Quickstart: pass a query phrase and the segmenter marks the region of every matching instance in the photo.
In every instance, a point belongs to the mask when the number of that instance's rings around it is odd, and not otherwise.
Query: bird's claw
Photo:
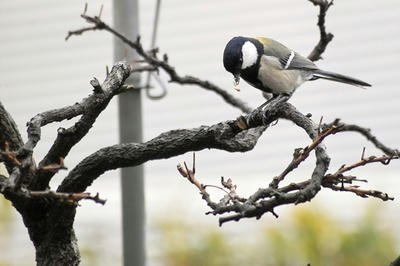
[[[290,98],[290,95],[286,95],[282,94],[272,98],[267,101],[258,107],[249,114],[246,119],[247,127],[249,127],[254,124],[264,124],[270,119],[267,114],[268,111],[274,108],[279,103],[286,101]],[[258,120],[262,119],[262,123],[258,123],[261,122]],[[273,124],[274,126],[277,122]]]

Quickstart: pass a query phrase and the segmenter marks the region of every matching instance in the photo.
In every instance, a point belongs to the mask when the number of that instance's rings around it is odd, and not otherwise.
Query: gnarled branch
[[[185,129],[173,130],[163,133],[155,138],[144,143],[125,143],[103,148],[92,154],[84,159],[69,173],[60,186],[57,191],[64,192],[79,192],[83,191],[98,177],[106,171],[123,167],[135,166],[151,160],[168,158],[191,151],[196,151],[208,148],[214,148],[234,152],[244,152],[252,149],[266,128],[265,126],[259,126],[243,131],[238,128],[235,121],[226,121],[210,126],[203,126],[192,129]]]
[[[254,217],[259,218],[264,214],[269,212],[278,217],[274,210],[276,207],[287,204],[298,204],[311,199],[315,196],[322,187],[337,191],[351,192],[358,196],[365,198],[370,197],[378,198],[384,201],[395,199],[382,191],[361,189],[358,185],[353,185],[353,182],[367,182],[366,180],[358,179],[353,176],[345,176],[342,174],[355,168],[364,166],[368,164],[375,163],[389,164],[393,159],[399,159],[398,155],[376,157],[372,156],[366,158],[362,157],[360,161],[348,166],[343,165],[339,170],[332,174],[326,174],[329,164],[329,158],[324,147],[321,143],[324,138],[335,133],[341,132],[339,128],[334,125],[332,127],[317,135],[311,145],[296,153],[293,160],[283,173],[292,170],[306,158],[307,158],[310,151],[315,150],[317,160],[315,168],[311,178],[305,181],[299,183],[295,183],[282,187],[278,187],[279,183],[284,177],[282,174],[274,179],[268,188],[261,188],[246,199],[237,195],[235,185],[234,196],[231,196],[229,192],[218,202],[212,201],[210,195],[205,188],[211,185],[202,185],[199,180],[194,177],[194,170],[190,171],[185,163],[186,170],[178,164],[178,169],[181,175],[188,178],[188,180],[198,188],[203,198],[212,210],[206,214],[220,215],[233,212],[233,215],[223,216],[219,218],[220,225],[229,221],[238,221],[243,218],[247,218]],[[319,131],[315,127],[307,127],[306,117],[303,117],[303,128],[311,132],[316,129],[314,133]],[[297,124],[302,124],[301,120],[295,119]],[[288,117],[297,117],[289,115]],[[293,109],[293,113],[297,112]]]
[[[59,162],[60,157],[65,157],[76,143],[78,143],[88,132],[96,120],[98,116],[106,107],[111,99],[116,95],[124,91],[123,84],[130,74],[130,66],[125,62],[121,62],[115,64],[102,85],[101,86],[101,91],[95,89],[94,93],[79,103],[69,106],[44,112],[37,115],[28,123],[28,141],[23,148],[24,151],[32,151],[40,139],[40,128],[50,123],[61,121],[81,115],[80,119],[72,126],[66,129],[62,128],[58,128],[58,134],[56,139],[49,151],[39,164],[39,170],[45,166]],[[45,190],[50,180],[54,173],[50,171],[41,171],[31,182],[30,189],[35,190]]]

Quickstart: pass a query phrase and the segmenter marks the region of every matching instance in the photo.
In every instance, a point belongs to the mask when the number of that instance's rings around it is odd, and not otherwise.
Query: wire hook
[[[152,72],[148,72],[146,82],[145,89],[146,87],[146,96],[151,99],[156,100],[160,99],[166,96],[167,92],[167,88],[165,84],[160,77],[158,73]],[[155,45],[158,27],[159,22],[160,8],[161,4],[161,0],[157,0],[155,12],[155,16],[154,20],[152,36],[150,49],[154,49]],[[151,78],[153,77],[161,87],[161,93],[157,95],[151,93],[150,91],[152,87],[151,84]]]

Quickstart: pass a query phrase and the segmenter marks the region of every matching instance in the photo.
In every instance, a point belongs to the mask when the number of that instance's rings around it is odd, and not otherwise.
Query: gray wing
[[[282,44],[272,39],[256,37],[256,39],[262,43],[264,47],[264,55],[268,56],[272,56],[278,58],[281,65],[282,69],[295,69],[314,70],[319,69],[313,62],[297,53],[289,49]]]
[[[285,65],[284,66],[285,69],[293,69],[312,70],[317,70],[318,68],[312,61],[307,58],[304,57],[295,52],[293,52],[293,54],[292,60],[290,62],[290,57],[292,54],[292,53],[291,53],[286,61],[284,61]]]

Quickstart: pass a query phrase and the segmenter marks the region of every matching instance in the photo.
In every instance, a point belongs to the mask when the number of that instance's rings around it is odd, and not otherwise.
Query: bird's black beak
[[[234,85],[237,86],[238,86],[238,85],[240,81],[240,73],[236,73],[232,74],[234,75]]]

